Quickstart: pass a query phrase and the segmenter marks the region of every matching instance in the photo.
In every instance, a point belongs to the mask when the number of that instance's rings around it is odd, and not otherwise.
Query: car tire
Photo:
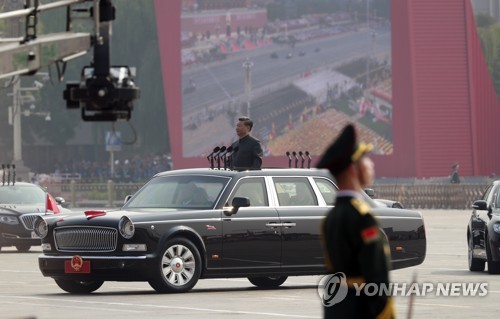
[[[193,288],[197,282],[201,274],[202,263],[200,254],[196,246],[190,240],[183,238],[176,238],[168,241],[164,246],[160,255],[153,273],[153,277],[149,282],[150,286],[158,292],[163,293],[177,293],[186,292]]]
[[[491,274],[500,274],[500,262],[493,261],[492,258],[490,249],[488,241],[488,234],[486,234],[486,253],[487,257],[488,273]]]
[[[475,258],[473,255],[473,240],[472,236],[468,235],[468,263],[469,269],[470,271],[479,272],[484,271],[485,267],[485,260],[483,259]]]
[[[26,244],[19,244],[15,246],[18,251],[22,252],[26,252],[30,250],[31,246],[32,245]]]
[[[261,288],[275,288],[280,286],[286,281],[288,277],[286,276],[283,276],[279,277],[248,277],[248,280],[254,285]]]
[[[63,290],[69,293],[80,294],[90,294],[98,289],[102,286],[104,282],[99,280],[87,281],[72,280],[60,279],[55,279],[56,284]]]

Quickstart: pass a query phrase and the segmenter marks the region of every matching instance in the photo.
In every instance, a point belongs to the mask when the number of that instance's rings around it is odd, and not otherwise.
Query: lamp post
[[[251,93],[252,87],[251,70],[253,66],[253,63],[248,57],[243,64],[244,65],[242,65],[245,70],[245,90],[247,98],[246,114],[249,118],[250,116],[250,109]]]
[[[370,71],[371,73],[370,66],[370,61],[371,59],[374,55],[374,49],[376,37],[376,35],[375,31],[371,31],[370,36],[371,41],[370,48],[371,49],[367,50],[366,64],[366,89],[369,89],[370,87]]]
[[[22,105],[26,103],[32,103],[36,100],[31,96],[23,96],[21,93],[25,91],[38,91],[43,85],[39,82],[35,81],[35,86],[25,88],[21,87],[21,78],[14,79],[12,86],[12,93],[13,101],[12,110],[9,115],[9,124],[12,124],[13,128],[13,159],[12,163],[16,165],[16,176],[25,181],[29,181],[29,175],[30,169],[24,165],[22,154],[22,132],[21,117],[33,115],[44,116],[47,121],[51,120],[49,112],[35,112],[30,110],[22,111]]]

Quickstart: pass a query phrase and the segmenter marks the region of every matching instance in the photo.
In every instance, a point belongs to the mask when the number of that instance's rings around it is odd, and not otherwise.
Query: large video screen
[[[265,157],[283,157],[287,151],[306,151],[319,157],[348,121],[356,123],[362,139],[373,144],[375,154],[393,154],[392,131],[392,84],[390,0],[183,0],[181,12],[182,109],[182,158],[205,157],[216,146],[229,145],[236,140],[235,125],[240,116],[249,116],[254,122],[253,135],[262,141]]]
[[[477,30],[480,39],[483,52],[491,78],[497,94],[499,97],[500,89],[500,21],[500,3],[497,1],[471,0],[472,6],[474,13]]]

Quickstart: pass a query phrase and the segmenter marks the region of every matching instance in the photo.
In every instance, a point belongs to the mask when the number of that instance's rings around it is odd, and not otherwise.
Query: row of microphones
[[[6,175],[7,177],[7,185],[9,185],[12,183],[13,186],[15,183],[16,177],[15,164],[2,164],[2,186],[4,186],[6,181]],[[7,173],[6,171],[7,169]]]
[[[295,160],[295,168],[298,168],[299,158],[300,156],[301,162],[301,168],[305,168],[304,167],[306,156],[308,160],[307,164],[307,168],[310,168],[310,164],[312,159],[310,155],[309,151],[302,152],[302,151],[297,152],[295,151],[291,152],[287,151],[286,155],[288,159],[288,167],[292,169],[292,163],[293,157]]]
[[[234,150],[232,146],[225,147],[227,146],[220,146],[222,147],[217,146],[213,150],[207,157],[210,163],[210,168],[213,169],[217,166],[217,169],[221,169],[222,164],[224,169],[232,169],[232,156],[237,149],[237,146]]]

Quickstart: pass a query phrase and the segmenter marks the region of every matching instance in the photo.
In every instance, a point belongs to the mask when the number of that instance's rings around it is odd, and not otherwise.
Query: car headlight
[[[132,238],[135,232],[135,227],[132,221],[128,217],[124,216],[120,219],[119,226],[119,231],[122,236],[127,239],[128,239]]]
[[[36,235],[37,235],[42,239],[46,237],[48,233],[48,226],[46,221],[40,216],[38,216],[35,220],[33,224],[33,229]]]
[[[495,223],[494,225],[493,223],[493,228],[494,232],[499,233],[500,233],[500,223]]]
[[[0,223],[2,223],[11,225],[15,225],[19,224],[19,221],[17,217],[11,216],[0,216]]]

